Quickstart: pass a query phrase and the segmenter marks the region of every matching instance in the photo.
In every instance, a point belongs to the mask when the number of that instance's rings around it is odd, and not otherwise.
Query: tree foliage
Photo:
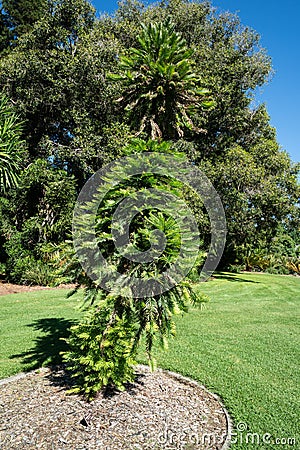
[[[50,163],[42,159],[38,159],[26,167],[20,175],[18,189],[10,191],[2,201],[0,209],[2,217],[1,230],[2,234],[6,239],[4,246],[8,277],[15,282],[38,284],[38,277],[34,278],[32,274],[28,277],[29,272],[41,270],[46,271],[47,262],[49,258],[44,254],[43,248],[48,244],[54,242],[59,243],[68,238],[71,232],[71,222],[76,193],[76,187],[74,177],[68,177],[66,171],[51,167]],[[51,284],[51,269],[41,284]]]
[[[238,145],[232,147],[220,157],[211,161],[205,160],[199,165],[210,178],[222,199],[228,219],[228,243],[224,260],[227,264],[233,262],[237,259],[243,259],[241,249],[251,246],[253,248],[261,246],[262,241],[266,247],[276,236],[280,227],[286,227],[290,217],[294,216],[297,212],[300,192],[297,180],[298,168],[291,165],[288,155],[280,151],[278,145],[274,139],[262,140],[248,152]]]
[[[0,80],[2,86],[13,100],[24,121],[24,137],[26,138],[31,159],[42,157],[50,157],[61,167],[68,165],[69,172],[82,180],[100,165],[98,153],[99,141],[96,135],[94,121],[98,124],[105,115],[109,106],[108,93],[103,84],[104,72],[114,59],[115,48],[109,49],[105,43],[105,37],[102,36],[103,45],[92,45],[93,39],[98,40],[98,36],[92,38],[87,34],[92,27],[94,10],[85,0],[77,0],[73,2],[55,2],[55,8],[36,23],[32,31],[19,39],[13,52],[1,61]]]
[[[137,350],[143,336],[145,340],[145,347],[151,368],[156,367],[152,352],[154,343],[158,337],[163,348],[167,346],[168,337],[175,335],[175,324],[173,318],[175,314],[186,312],[191,304],[198,305],[207,300],[206,296],[194,291],[190,282],[184,279],[172,288],[161,293],[152,288],[137,292],[136,280],[148,281],[166,272],[175,262],[179,267],[178,258],[182,245],[182,230],[178,229],[178,222],[167,213],[150,206],[152,201],[157,204],[157,190],[178,196],[182,190],[182,183],[167,176],[158,176],[146,173],[140,176],[130,178],[109,191],[100,205],[97,213],[95,225],[98,246],[109,268],[115,267],[122,276],[118,281],[114,280],[113,274],[109,274],[108,284],[110,292],[97,282],[91,283],[90,276],[80,277],[80,282],[86,286],[86,296],[88,311],[83,322],[71,328],[71,335],[68,341],[71,349],[64,354],[64,358],[72,372],[77,386],[70,392],[82,392],[89,398],[93,397],[100,388],[111,385],[123,390],[125,382],[134,380],[133,366]],[[163,234],[166,240],[165,250],[161,253],[159,249],[149,262],[129,260],[114,248],[112,221],[115,212],[122,199],[136,199],[137,191],[148,197],[146,203],[136,207],[136,215],[130,226],[130,249],[137,249],[141,252],[149,251],[149,245],[154,253],[157,233]],[[167,142],[159,144],[154,142],[135,141],[124,150],[127,155],[131,155],[132,167],[139,163],[139,154],[146,151],[157,152],[160,160],[164,153],[169,153],[180,162],[184,156],[173,150]],[[106,182],[112,184],[117,175],[125,171],[121,160],[111,173],[106,173]],[[84,211],[87,205],[83,204],[80,219],[83,230],[88,229],[89,217]],[[192,246],[196,237],[187,225],[185,232],[185,242]],[[126,224],[120,219],[116,225],[121,236],[123,235]],[[84,240],[80,248],[79,252],[93,244]],[[182,215],[182,223],[186,218],[186,209],[176,212]]]
[[[47,0],[2,0],[2,9],[3,13],[6,17],[7,25],[11,31],[11,42],[17,38],[21,35],[31,30],[37,20],[38,21],[43,15],[47,10],[48,4]]]

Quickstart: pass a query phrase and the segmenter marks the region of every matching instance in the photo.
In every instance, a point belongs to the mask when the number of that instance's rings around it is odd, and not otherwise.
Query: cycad
[[[200,109],[212,107],[213,103],[208,97],[209,91],[200,87],[199,77],[193,72],[192,49],[188,49],[184,39],[174,29],[174,25],[168,21],[163,23],[142,24],[142,31],[138,37],[139,48],[130,48],[128,56],[120,56],[120,74],[110,74],[110,79],[123,81],[124,85],[123,95],[118,100],[129,114],[131,125],[140,132],[144,131],[149,133],[152,139],[172,139],[183,136],[185,128],[197,132],[205,131],[196,127],[193,121],[193,113]]]
[[[7,98],[3,97],[0,100],[0,190],[5,191],[6,189],[17,185],[18,178],[17,175],[19,168],[20,159],[17,153],[18,147],[22,144],[20,138],[20,124],[16,116],[9,106]]]

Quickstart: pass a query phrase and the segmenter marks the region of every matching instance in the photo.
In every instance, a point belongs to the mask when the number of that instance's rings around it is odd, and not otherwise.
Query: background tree
[[[2,88],[12,100],[23,121],[22,135],[28,147],[28,152],[22,160],[23,166],[29,168],[22,173],[21,185],[23,189],[10,194],[10,198],[1,198],[1,209],[3,250],[1,256],[1,262],[6,262],[7,275],[16,282],[26,282],[27,273],[24,255],[30,256],[32,271],[37,273],[37,265],[41,260],[43,272],[45,267],[45,257],[40,246],[48,242],[59,243],[65,239],[71,226],[71,213],[75,198],[74,193],[96,169],[102,165],[103,155],[98,152],[104,139],[100,131],[107,126],[108,111],[111,107],[110,87],[106,87],[105,72],[116,63],[115,56],[118,46],[114,40],[105,36],[101,27],[94,27],[94,10],[88,2],[79,0],[71,2],[53,2],[47,14],[34,24],[32,29],[18,38],[12,51],[0,61],[0,76]],[[125,139],[126,127],[122,127],[114,132],[108,131],[108,136],[113,136],[116,143]],[[36,195],[31,195],[29,202],[23,197],[27,193],[28,177],[32,179],[31,190],[36,191]],[[65,175],[61,182],[65,187],[61,186],[57,193],[53,176],[60,178],[59,173]],[[40,170],[40,182],[33,184],[33,167],[36,174]],[[50,225],[57,229],[59,223],[64,231],[48,233]],[[58,196],[57,202],[49,198],[52,189]],[[55,218],[54,224],[50,223],[49,209]],[[42,282],[47,284],[51,278],[46,274]],[[31,277],[27,282],[33,283],[39,282]],[[118,147],[109,142],[115,152]],[[46,234],[48,239],[41,239]]]
[[[203,160],[200,167],[207,175],[213,183],[223,201],[228,219],[228,230],[227,247],[223,260],[223,264],[236,263],[242,263],[249,248],[253,249],[261,247],[270,248],[278,233],[282,235],[280,229],[285,228],[289,219],[297,213],[300,191],[297,176],[299,168],[291,166],[290,160],[287,154],[280,151],[275,139],[262,141],[247,152],[240,146],[231,147],[227,152],[212,161]]]
[[[35,23],[47,12],[48,6],[48,0],[2,0],[1,17],[1,24],[2,38],[2,49],[8,49],[15,44],[16,40],[23,34],[31,30]]]
[[[106,38],[101,29],[93,30],[94,10],[85,0],[76,0],[72,2],[56,2],[54,10],[40,20],[30,32],[19,39],[13,52],[0,62],[0,83],[7,93],[14,101],[19,112],[24,121],[24,138],[26,139],[31,160],[41,157],[51,158],[56,165],[67,168],[68,172],[75,175],[81,185],[94,170],[101,166],[101,158],[99,153],[101,129],[105,126],[111,107],[111,87],[107,87],[105,72],[116,64],[115,56],[118,49],[117,45],[113,40]]]
[[[8,17],[3,8],[1,8],[0,13],[0,55],[1,53],[9,51],[10,43],[12,37],[12,33],[11,31]]]

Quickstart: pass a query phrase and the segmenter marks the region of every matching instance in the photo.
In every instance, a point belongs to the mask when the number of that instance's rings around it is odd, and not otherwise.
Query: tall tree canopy
[[[180,0],[172,0],[165,6],[151,6],[147,8],[133,2],[126,2],[121,5],[116,17],[104,17],[94,21],[92,7],[84,0],[61,1],[56,4],[52,13],[43,17],[28,34],[19,39],[16,47],[10,57],[2,60],[0,71],[0,83],[17,103],[28,127],[25,132],[32,154],[38,156],[39,148],[47,135],[52,141],[71,148],[84,127],[79,122],[86,124],[86,120],[92,119],[88,126],[92,127],[94,135],[101,136],[105,141],[103,126],[124,121],[124,114],[119,106],[110,102],[122,93],[121,87],[107,79],[107,72],[116,72],[118,57],[134,46],[141,56],[142,48],[136,37],[142,32],[139,25],[142,21],[146,27],[152,22],[163,22],[169,18],[174,23],[175,29],[187,43],[186,52],[193,53],[192,59],[195,63],[192,68],[193,76],[188,83],[194,83],[194,88],[208,87],[215,102],[215,108],[204,112],[201,108],[193,113],[193,122],[196,128],[208,130],[205,134],[195,134],[192,129],[187,139],[193,142],[194,155],[201,159],[206,154],[215,155],[232,143],[251,145],[262,133],[266,133],[262,108],[253,110],[249,107],[252,99],[251,92],[266,81],[270,72],[270,59],[259,46],[258,36],[252,31],[242,27],[235,15],[216,16],[207,3],[192,3]],[[120,76],[124,75],[123,67],[119,66]],[[79,110],[84,117],[79,117]]]
[[[48,0],[3,0],[2,4],[0,22],[1,34],[0,51],[9,49],[21,35],[31,30],[34,24],[47,12],[48,4]]]

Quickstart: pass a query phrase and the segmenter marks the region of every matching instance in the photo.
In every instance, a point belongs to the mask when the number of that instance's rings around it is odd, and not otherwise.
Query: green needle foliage
[[[123,82],[123,95],[117,101],[124,105],[129,114],[130,123],[134,127],[151,134],[151,139],[173,139],[183,136],[186,129],[196,132],[204,132],[193,123],[193,113],[198,110],[213,107],[213,102],[208,98],[209,90],[199,87],[201,83],[199,78],[193,70],[194,63],[192,57],[194,52],[192,48],[188,48],[180,33],[176,32],[174,24],[169,21],[157,23],[142,24],[142,31],[138,37],[139,48],[130,48],[127,56],[121,55],[119,66],[120,74],[110,74],[110,79]]]
[[[86,275],[79,280],[86,285],[86,298],[89,303],[84,321],[71,329],[71,335],[68,341],[70,350],[64,354],[64,358],[73,374],[77,384],[71,392],[83,392],[89,399],[103,387],[111,385],[123,390],[124,383],[134,379],[134,366],[136,353],[143,336],[149,364],[154,370],[155,362],[152,356],[153,343],[157,338],[163,347],[167,346],[168,337],[175,335],[174,315],[188,311],[189,304],[195,305],[207,300],[205,296],[195,294],[190,283],[184,280],[171,289],[161,293],[149,290],[145,296],[138,298],[134,295],[135,281],[152,279],[163,272],[167,271],[177,260],[182,243],[182,233],[175,219],[166,213],[154,207],[145,209],[144,204],[130,223],[130,247],[143,252],[155,248],[155,233],[160,232],[164,234],[166,242],[163,252],[157,252],[150,262],[137,262],[122,255],[114,246],[112,228],[113,215],[123,198],[135,198],[138,190],[156,201],[157,190],[178,195],[181,183],[171,177],[145,173],[126,180],[111,189],[101,203],[97,213],[96,224],[98,246],[109,267],[107,286],[111,287],[110,294]],[[127,148],[127,153],[132,153],[132,161],[138,160],[138,153],[148,150],[161,153],[172,152],[170,144],[164,143],[137,141]],[[116,177],[128,169],[120,162],[114,170],[106,175],[106,182],[111,183],[110,177]],[[122,277],[116,279],[113,275],[114,268],[132,281],[122,284]],[[83,212],[81,219],[83,228],[89,229],[89,216]],[[192,231],[184,229],[185,239],[193,242],[195,237]],[[91,242],[85,242],[83,237],[82,246],[83,251],[91,246]],[[182,154],[174,153],[174,157],[182,161]],[[69,259],[69,263],[74,268],[73,263]],[[118,224],[123,227],[122,220]]]

